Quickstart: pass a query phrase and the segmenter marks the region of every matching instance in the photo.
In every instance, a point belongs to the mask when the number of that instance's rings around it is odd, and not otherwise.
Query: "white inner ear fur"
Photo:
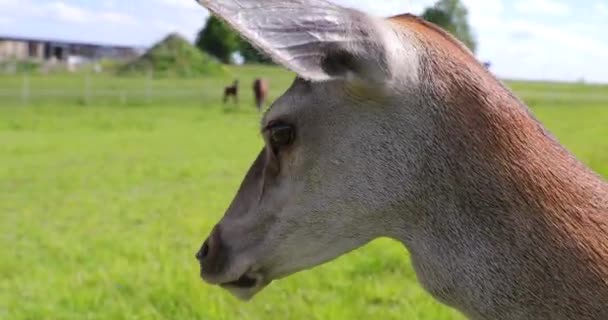
[[[344,8],[323,0],[264,0],[197,0],[204,6],[223,19],[257,47],[272,57],[274,61],[295,72],[302,78],[314,81],[323,81],[341,78],[354,81],[359,80],[375,82],[392,82],[416,76],[417,63],[416,52],[404,35],[394,29],[390,22],[364,14],[359,11]],[[332,54],[341,51],[346,53],[343,58],[354,65],[341,66],[341,56],[337,57],[335,74],[328,74],[324,64],[328,57],[333,58]],[[343,67],[354,67],[358,70],[348,70]]]
[[[379,31],[377,33],[381,38],[378,42],[383,45],[388,66],[390,69],[390,78],[384,79],[385,85],[397,89],[405,89],[413,84],[418,83],[419,57],[419,52],[416,46],[417,41],[413,35],[406,30],[403,30],[386,20],[378,18],[371,18],[374,24],[373,28]]]

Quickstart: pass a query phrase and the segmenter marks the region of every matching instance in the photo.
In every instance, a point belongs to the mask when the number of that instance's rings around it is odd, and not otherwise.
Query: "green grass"
[[[213,88],[198,101],[170,104],[163,101],[117,107],[102,101],[85,107],[72,100],[44,101],[28,106],[0,101],[0,319],[362,319],[462,319],[457,313],[436,303],[417,284],[406,253],[400,245],[388,240],[379,240],[334,262],[275,283],[250,303],[239,302],[221,290],[203,284],[198,277],[198,266],[193,256],[212,226],[224,212],[243,176],[262,144],[257,132],[258,118],[248,97],[238,110],[224,110],[217,102],[221,88],[231,78],[188,80],[164,80],[157,85],[164,88],[206,86]],[[579,94],[583,102],[566,106],[566,102],[556,104],[534,97],[531,103],[536,114],[563,143],[602,175],[608,177],[608,100],[584,102],[587,94],[605,95],[606,88],[576,85],[566,91],[573,95]],[[270,73],[274,85],[274,98],[288,85],[292,75],[268,68],[250,68],[236,71],[245,84],[258,73]],[[35,77],[35,84],[69,87],[77,76]],[[556,87],[535,84],[520,87],[516,90],[552,93]],[[20,80],[4,77],[0,82],[4,89]],[[121,84],[138,86],[140,82],[132,79]],[[108,79],[105,86],[118,85]]]

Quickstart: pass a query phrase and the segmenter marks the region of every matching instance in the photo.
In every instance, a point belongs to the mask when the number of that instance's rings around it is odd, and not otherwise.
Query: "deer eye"
[[[280,147],[285,147],[292,144],[295,138],[295,131],[292,125],[282,123],[276,123],[268,127],[269,136],[268,138],[271,146],[276,153]]]

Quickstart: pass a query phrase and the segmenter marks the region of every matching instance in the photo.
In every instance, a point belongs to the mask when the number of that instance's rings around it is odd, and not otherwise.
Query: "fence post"
[[[91,87],[91,82],[90,75],[87,73],[85,76],[84,98],[84,103],[85,105],[89,105],[90,104],[90,100],[91,92],[90,93]]]
[[[24,105],[28,105],[29,101],[30,93],[30,88],[29,79],[27,73],[24,73],[22,83],[22,95],[21,97],[23,106]]]
[[[127,92],[126,90],[122,90],[121,93],[120,97],[121,101],[122,106],[123,105],[126,105],[127,101]]]
[[[151,70],[149,70],[147,74],[146,85],[146,93],[145,99],[147,104],[149,104],[151,101],[152,89],[152,83],[153,71]]]

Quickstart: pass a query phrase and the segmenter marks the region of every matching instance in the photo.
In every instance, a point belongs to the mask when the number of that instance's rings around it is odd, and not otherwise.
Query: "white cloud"
[[[200,28],[203,26],[208,16],[208,11],[194,0],[152,0],[155,2],[165,11],[169,10],[173,13],[169,15],[164,15],[154,20],[151,24],[154,30],[163,35],[170,32],[176,32],[190,40],[193,41]]]
[[[496,27],[501,19],[503,13],[505,9],[503,2],[500,0],[463,0],[469,12],[470,22],[472,26],[481,31],[485,31],[492,27]]]
[[[45,14],[43,6],[39,5],[32,0],[0,0],[0,11],[2,15],[6,17],[10,17],[11,20],[16,21],[23,17],[34,17],[36,18],[43,17]]]
[[[118,12],[112,12],[108,11],[106,12],[102,12],[98,15],[96,19],[101,22],[103,22],[115,24],[128,25],[135,24],[137,23],[137,19],[129,15]]]
[[[173,32],[181,28],[178,24],[170,22],[164,21],[154,21],[152,25],[155,28],[164,32]]]
[[[504,22],[503,31],[495,35],[499,40],[491,44],[495,64],[494,71],[501,76],[509,78],[529,78],[571,81],[583,78],[592,81],[606,81],[607,67],[601,62],[608,60],[608,41],[590,35],[583,30],[588,26],[580,25],[576,31],[572,24],[552,27],[527,20],[515,20]]]
[[[507,2],[503,0],[463,0],[469,11],[470,22],[477,36],[479,44],[478,56],[482,60],[492,60],[494,72],[501,76],[513,78],[534,78],[541,79],[574,80],[584,77],[589,80],[602,81],[608,71],[597,67],[608,59],[608,38],[603,42],[591,32],[596,25],[591,22],[575,24],[546,25],[532,22],[537,19],[513,20],[513,9],[506,6]],[[338,4],[354,7],[369,13],[386,16],[406,12],[421,13],[424,8],[432,5],[436,0],[388,1],[381,6],[377,6],[378,0],[333,0]],[[520,12],[559,16],[567,15],[570,9],[567,5],[553,0],[526,0],[526,5],[517,4],[515,9]]]
[[[158,3],[177,8],[184,9],[197,9],[201,10],[203,7],[197,3],[193,0],[154,0]]]
[[[529,35],[539,40],[549,41],[559,45],[566,51],[575,51],[582,54],[608,58],[608,43],[599,40],[582,33],[573,32],[567,28],[556,28],[537,23],[526,21],[519,20],[510,22],[509,29],[515,32],[527,33]]]
[[[408,1],[410,13],[416,14],[418,15],[422,14],[425,9],[429,7],[433,6],[436,1],[434,0],[410,0]]]
[[[384,0],[379,6],[379,0],[329,0],[343,6],[356,8],[370,14],[381,16],[387,16],[406,13],[421,14],[425,8],[433,6],[438,0]],[[502,0],[462,0],[473,17],[474,15],[479,20],[491,20],[494,15],[504,12],[504,5]],[[161,1],[176,1],[174,0],[158,0]]]
[[[355,8],[363,11],[367,13],[379,16],[387,16],[406,13],[421,14],[425,8],[432,6],[436,3],[436,0],[388,0],[382,1],[382,5],[379,5],[379,0],[330,0],[343,6]],[[504,12],[504,5],[502,0],[463,0],[464,3],[469,11],[471,24],[484,26],[488,24],[494,24],[499,16]],[[158,0],[161,1],[175,1],[173,0]]]
[[[79,23],[88,21],[90,18],[90,14],[84,10],[77,7],[72,6],[60,1],[56,1],[48,4],[48,9],[52,15],[56,16],[58,19],[70,22],[77,22]]]
[[[103,7],[110,8],[115,8],[117,4],[117,0],[102,0],[101,3]]]
[[[492,70],[500,76],[515,78],[536,78],[572,80],[582,77],[598,81],[608,81],[608,66],[603,62],[608,60],[608,37],[602,31],[608,20],[608,0],[580,1],[562,0],[462,0],[469,10],[469,20],[478,40],[478,58],[492,62]],[[0,0],[0,32],[18,35],[48,37],[114,43],[148,45],[168,34],[176,31],[192,40],[204,22],[207,15],[206,11],[193,0],[100,0],[96,2],[83,0]],[[425,8],[434,4],[437,0],[329,0],[344,6],[352,7],[377,16],[387,16],[405,13],[420,14]],[[567,15],[576,3],[577,10],[582,8],[593,13],[590,17]]]
[[[558,16],[565,16],[570,12],[570,8],[567,4],[553,0],[521,0],[515,3],[515,9],[522,13],[529,14],[544,14]]]
[[[599,28],[597,24],[591,21],[583,21],[579,22],[568,23],[562,24],[562,29],[569,30],[573,32],[578,33],[595,36],[595,37],[599,37],[600,34],[603,30],[603,28]]]
[[[21,1],[17,0],[0,0],[0,11],[4,15],[8,15],[14,13],[15,13],[15,11],[19,9],[24,10],[28,8],[30,4],[29,1],[25,0]]]
[[[595,9],[602,14],[607,15],[608,15],[608,5],[604,3],[599,2],[597,3],[596,4]]]
[[[433,5],[438,0],[385,0],[380,3],[379,0],[330,0],[330,1],[346,7],[355,8],[369,14],[383,17],[407,13],[418,14],[422,13],[424,9]]]
[[[0,17],[0,25],[4,25],[12,23],[14,21],[10,18],[6,17]]]
[[[108,11],[94,12],[83,8],[68,4],[63,1],[56,1],[46,5],[47,15],[52,18],[71,23],[76,23],[80,24],[87,23],[105,23],[121,25],[131,25],[136,23],[137,19],[129,15],[120,12]]]

